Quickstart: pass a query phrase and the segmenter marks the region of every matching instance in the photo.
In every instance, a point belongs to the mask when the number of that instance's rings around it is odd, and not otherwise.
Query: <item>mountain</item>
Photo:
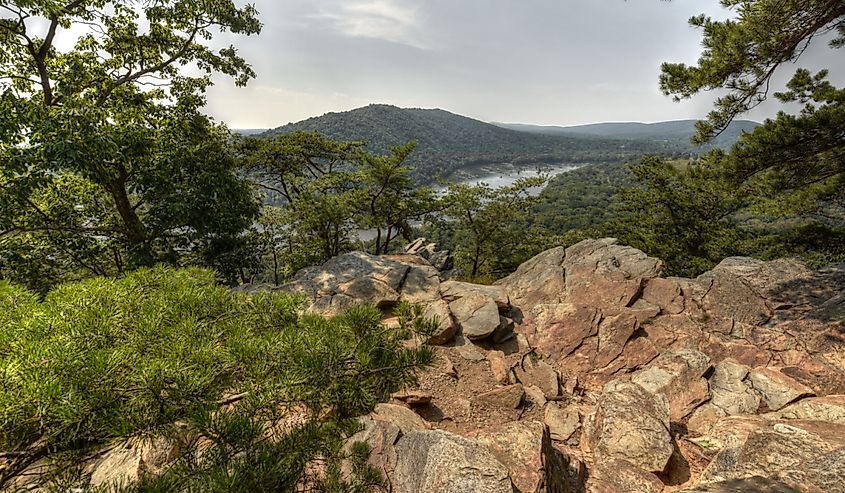
[[[680,120],[652,123],[624,122],[601,123],[573,126],[542,126],[526,124],[500,123],[496,122],[494,125],[511,130],[546,135],[588,136],[621,139],[673,141],[680,145],[690,145],[689,140],[696,132],[695,125],[697,120]],[[709,147],[729,147],[735,142],[743,132],[749,132],[761,124],[746,120],[736,120],[721,135],[717,137]]]
[[[646,153],[664,153],[668,154],[689,153],[688,148],[671,143],[647,140],[619,139],[588,135],[552,135],[520,131],[501,127],[438,109],[405,109],[388,105],[374,104],[346,112],[330,113],[273,129],[259,135],[265,138],[297,131],[317,131],[337,140],[366,140],[371,152],[386,153],[390,147],[416,140],[419,146],[409,158],[409,164],[415,167],[415,177],[422,182],[433,182],[437,177],[456,178],[494,172],[500,167],[571,163],[579,164],[613,162],[634,158]]]

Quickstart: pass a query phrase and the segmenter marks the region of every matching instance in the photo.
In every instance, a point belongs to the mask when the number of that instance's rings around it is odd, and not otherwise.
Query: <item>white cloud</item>
[[[314,22],[327,22],[336,31],[345,36],[359,38],[377,39],[421,49],[429,49],[429,45],[422,40],[419,34],[417,9],[400,5],[394,0],[369,0],[365,1],[345,1],[341,4],[321,7],[319,12],[308,16]]]

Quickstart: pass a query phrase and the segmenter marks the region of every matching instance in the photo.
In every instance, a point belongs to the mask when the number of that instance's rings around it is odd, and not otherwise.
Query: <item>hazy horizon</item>
[[[635,121],[631,120],[619,121],[602,121],[588,122],[568,125],[544,124],[538,124],[530,122],[503,121],[495,120],[488,121],[478,120],[486,123],[508,125],[521,125],[565,128],[604,124],[644,124],[648,125],[652,124],[678,122],[682,121],[701,120],[693,118],[680,118],[679,119],[648,121]],[[236,127],[228,126],[232,130],[244,131],[251,130],[267,130],[277,128],[292,123],[296,123],[303,120],[297,120],[270,127]],[[384,103],[374,102],[360,107],[337,111],[330,111],[308,117],[302,119],[317,118],[330,113],[341,113],[351,111],[373,105],[386,105],[389,103]],[[476,119],[470,115],[462,115],[446,108],[435,108],[399,107],[404,109],[440,110],[466,117]],[[755,123],[762,123],[762,121],[743,117],[735,119],[738,121],[751,121]]]

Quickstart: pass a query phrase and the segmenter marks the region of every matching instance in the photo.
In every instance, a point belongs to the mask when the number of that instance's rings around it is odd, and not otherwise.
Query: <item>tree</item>
[[[343,451],[344,441],[359,429],[356,417],[372,411],[379,397],[414,381],[416,372],[430,364],[434,355],[430,347],[408,348],[403,341],[413,335],[426,339],[432,324],[420,318],[421,309],[401,304],[399,328],[382,326],[380,310],[370,306],[359,307],[333,319],[304,314],[301,299],[287,294],[236,294],[217,284],[214,273],[206,270],[159,268],[137,270],[120,278],[99,278],[58,286],[42,301],[28,291],[0,280],[0,449],[4,468],[0,469],[0,489],[13,488],[23,471],[38,461],[41,474],[32,479],[46,490],[65,491],[85,487],[88,460],[112,446],[162,439],[173,451],[161,475],[147,475],[138,483],[122,486],[126,491],[215,492],[293,491],[298,483],[353,482],[357,479],[333,475],[342,460],[356,459],[367,483],[382,478],[363,467],[369,454],[357,447],[351,457]],[[326,475],[311,477],[308,473],[318,461],[325,466]]]
[[[493,273],[501,260],[507,259],[511,251],[519,246],[528,228],[528,215],[536,201],[531,191],[545,183],[545,177],[521,178],[513,185],[495,189],[484,183],[473,185],[459,183],[450,185],[443,199],[443,215],[446,221],[445,225],[450,231],[450,242],[454,251],[458,267],[465,269],[465,274],[471,279]]]
[[[694,277],[711,268],[725,257],[742,253],[743,232],[737,226],[734,215],[746,205],[743,196],[732,188],[723,186],[721,161],[727,158],[720,152],[713,152],[695,163],[670,162],[650,155],[631,168],[639,186],[621,190],[618,195],[619,203],[614,218],[602,227],[608,235],[616,236],[625,243],[640,249],[665,261],[667,273],[674,275]]]
[[[263,202],[280,207],[275,219],[283,222],[287,237],[287,263],[290,271],[309,265],[320,263],[351,248],[351,234],[354,227],[352,193],[359,184],[355,172],[363,142],[337,143],[316,133],[297,132],[270,139],[247,138],[241,141],[239,148],[241,166],[257,188],[264,191]]]
[[[235,245],[239,233],[253,218],[257,208],[245,184],[237,179],[227,132],[199,112],[212,72],[232,75],[241,86],[255,74],[232,46],[214,51],[205,44],[215,29],[249,35],[261,30],[253,7],[238,8],[231,0],[188,1],[170,0],[148,3],[89,0],[47,1],[3,2],[0,23],[0,127],[0,231],[3,275],[13,275],[18,266],[45,262],[67,276],[110,274],[161,261],[174,263],[203,256],[225,244]],[[61,30],[79,34],[72,48],[65,50],[54,44]],[[204,75],[192,77],[181,74],[179,67],[192,64]]]
[[[391,148],[391,155],[377,156],[364,152],[359,155],[360,165],[357,173],[361,182],[355,200],[361,217],[358,222],[365,229],[371,228],[376,230],[373,253],[377,255],[389,253],[391,242],[401,234],[408,241],[412,240],[410,220],[419,220],[426,214],[437,208],[437,202],[431,189],[427,187],[413,187],[410,174],[413,168],[403,164],[416,147],[416,143],[412,142],[404,146]]]
[[[828,43],[833,49],[845,46],[845,4],[838,0],[793,0],[781,1],[759,0],[721,0],[722,6],[736,11],[736,18],[718,22],[705,15],[696,16],[689,20],[691,26],[702,29],[704,33],[702,44],[705,49],[695,66],[688,66],[682,63],[664,63],[661,68],[660,87],[666,95],[672,95],[677,100],[687,99],[704,90],[727,89],[727,94],[716,100],[716,107],[709,115],[709,120],[699,123],[699,141],[706,141],[725,129],[735,117],[761,104],[769,94],[771,79],[779,68],[785,64],[797,62],[814,38],[833,32],[838,34]]]
[[[782,103],[797,103],[803,106],[798,115],[782,111],[749,134],[744,135],[726,158],[719,160],[721,186],[730,187],[746,195],[750,206],[746,213],[768,216],[781,221],[768,220],[767,234],[783,236],[785,242],[794,244],[796,228],[809,228],[815,231],[827,230],[829,236],[839,236],[845,229],[845,90],[836,87],[827,80],[828,72],[824,70],[814,74],[800,67],[788,83],[785,91],[773,93]],[[663,64],[660,84],[664,92],[679,101],[705,90],[722,89],[727,93],[718,99],[706,122],[699,122],[698,142],[708,140],[724,130],[733,118],[759,105],[769,96],[772,77],[783,65],[798,62],[810,43],[827,35],[831,49],[845,47],[845,3],[839,0],[723,0],[721,5],[736,10],[737,18],[724,21],[715,21],[703,15],[690,19],[692,25],[703,29],[705,50],[695,66],[671,63]],[[807,249],[801,246],[796,252],[806,253]]]

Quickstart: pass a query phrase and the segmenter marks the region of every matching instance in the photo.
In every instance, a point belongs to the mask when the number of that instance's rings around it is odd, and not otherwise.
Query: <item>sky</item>
[[[514,122],[550,125],[570,125],[608,121],[658,121],[705,117],[716,95],[708,93],[677,104],[658,90],[659,65],[665,61],[694,63],[701,52],[701,32],[688,26],[688,18],[701,12],[723,20],[733,14],[714,0],[400,0],[253,0],[264,26],[261,35],[246,38],[222,35],[215,42],[234,44],[259,75],[244,88],[236,88],[231,80],[220,75],[209,93],[207,113],[234,128],[269,128],[334,111],[345,111],[377,102],[404,107],[439,108],[485,121]],[[813,44],[798,65],[809,68],[830,67],[833,79],[845,77],[839,54],[820,41]],[[759,121],[774,115],[780,106],[772,100],[744,117]],[[784,67],[774,85],[783,84],[795,67]]]

